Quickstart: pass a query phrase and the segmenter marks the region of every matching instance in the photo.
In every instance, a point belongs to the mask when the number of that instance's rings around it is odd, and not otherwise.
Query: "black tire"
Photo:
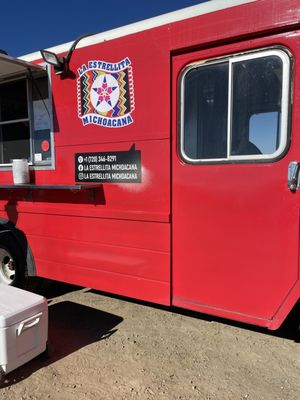
[[[5,284],[38,293],[50,287],[51,281],[35,276],[28,276],[27,264],[26,263],[26,256],[14,235],[8,232],[0,232],[0,282]],[[10,266],[7,265],[10,261]]]
[[[0,386],[4,381],[5,377],[5,373],[2,367],[0,367]]]
[[[25,288],[26,284],[26,278],[27,274],[26,261],[25,257],[21,249],[13,235],[8,232],[0,233],[0,282],[5,284],[21,288]]]

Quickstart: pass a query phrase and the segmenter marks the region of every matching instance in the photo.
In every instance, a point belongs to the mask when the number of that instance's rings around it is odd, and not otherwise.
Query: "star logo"
[[[106,113],[112,110],[118,102],[120,93],[118,82],[111,74],[102,74],[96,78],[92,86],[92,89],[90,93],[92,103],[95,109],[100,113]]]
[[[106,102],[112,109],[112,105],[111,96],[112,92],[118,88],[118,86],[109,86],[107,82],[106,76],[104,76],[102,85],[101,86],[97,88],[93,88],[94,91],[99,95],[96,107],[103,102]]]

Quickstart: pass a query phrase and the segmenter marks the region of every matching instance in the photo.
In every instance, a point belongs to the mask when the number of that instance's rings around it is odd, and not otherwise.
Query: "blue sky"
[[[117,0],[109,1],[93,0],[74,1],[54,0],[21,0],[15,1],[11,0],[1,3],[0,44],[0,49],[4,49],[10,56],[19,56],[76,39],[80,35],[87,33],[97,33],[134,22],[186,7],[200,3],[206,0]]]

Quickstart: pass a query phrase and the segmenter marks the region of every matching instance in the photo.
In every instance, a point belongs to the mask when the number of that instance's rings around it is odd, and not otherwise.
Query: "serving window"
[[[290,59],[287,53],[280,49],[269,49],[243,55],[234,55],[222,59],[212,60],[188,66],[183,72],[181,80],[181,112],[180,155],[186,162],[199,163],[216,161],[261,160],[272,160],[284,153],[288,143],[288,126],[290,71]]]
[[[26,74],[28,76],[5,79],[0,83],[0,166],[4,167],[11,165],[13,159],[26,158],[31,165],[42,166],[51,166],[53,162],[53,148],[51,106],[49,99],[49,79],[46,71],[38,74]]]

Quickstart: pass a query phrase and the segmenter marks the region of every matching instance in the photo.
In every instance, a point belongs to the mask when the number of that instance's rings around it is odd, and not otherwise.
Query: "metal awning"
[[[6,78],[12,76],[24,74],[25,76],[30,70],[32,74],[33,73],[40,72],[45,70],[45,67],[24,61],[20,59],[16,58],[3,54],[0,53],[0,79]]]

